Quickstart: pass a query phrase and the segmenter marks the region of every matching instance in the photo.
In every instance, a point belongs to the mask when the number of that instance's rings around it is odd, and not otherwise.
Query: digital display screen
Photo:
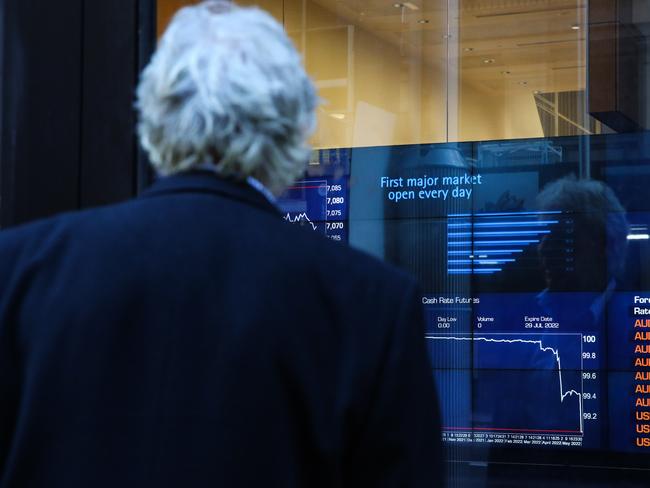
[[[441,405],[444,441],[453,460],[515,462],[573,462],[583,465],[645,467],[650,447],[650,204],[646,196],[650,183],[650,137],[643,134],[592,136],[587,143],[579,137],[534,140],[322,150],[313,159],[306,175],[279,200],[286,220],[363,250],[410,272],[420,283],[426,322],[425,336]]]
[[[304,226],[309,230],[320,233],[332,240],[337,241],[347,242],[348,210],[348,190],[350,155],[350,150],[327,150],[318,152],[315,159],[310,162],[309,171],[305,178],[299,180],[289,187],[279,199],[278,204],[282,212],[284,220],[293,224]]]

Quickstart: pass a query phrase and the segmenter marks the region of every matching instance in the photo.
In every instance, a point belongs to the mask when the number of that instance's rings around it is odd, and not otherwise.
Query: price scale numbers
[[[317,157],[310,162],[309,170],[305,178],[296,182],[288,188],[278,201],[284,220],[292,224],[303,226],[309,230],[319,233],[334,241],[347,242],[348,212],[348,189],[349,155],[346,150],[325,150],[316,152]]]

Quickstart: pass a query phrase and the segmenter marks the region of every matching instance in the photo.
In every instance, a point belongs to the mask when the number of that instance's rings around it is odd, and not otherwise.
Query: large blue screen
[[[650,180],[650,139],[647,133],[533,140],[322,150],[312,160],[305,178],[289,189],[280,201],[286,221],[362,249],[411,273],[420,283],[426,320],[425,338],[441,403],[444,439],[452,460],[540,463],[570,462],[582,465],[647,466],[650,449],[650,202],[647,197]]]

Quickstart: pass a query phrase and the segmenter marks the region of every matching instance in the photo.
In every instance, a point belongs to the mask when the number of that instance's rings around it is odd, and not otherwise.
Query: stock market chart
[[[304,178],[289,188],[279,201],[285,221],[338,241],[344,241],[407,271],[420,282],[426,322],[425,337],[441,405],[443,438],[453,458],[463,459],[466,451],[477,459],[506,461],[516,452],[524,462],[537,462],[547,453],[569,456],[577,463],[593,463],[595,453],[624,456],[616,458],[621,465],[642,465],[650,447],[650,264],[650,209],[635,194],[622,191],[627,183],[618,171],[611,179],[615,192],[602,180],[574,177],[575,166],[550,167],[524,163],[510,169],[466,163],[478,151],[471,145],[459,147],[460,156],[451,157],[447,146],[437,153],[434,145],[366,148],[318,151]]]
[[[347,151],[333,150],[326,153],[328,157],[324,158],[319,152],[319,158],[311,162],[307,176],[291,185],[277,201],[286,222],[302,226],[307,229],[321,234],[332,240],[347,242],[347,224],[348,177],[349,157]]]
[[[467,404],[464,415],[459,415],[462,410],[451,404],[445,409],[444,438],[448,442],[567,447],[599,447],[601,434],[600,425],[600,356],[599,325],[591,322],[577,322],[572,318],[544,311],[539,302],[540,297],[530,294],[511,294],[506,297],[498,294],[483,294],[472,298],[453,296],[426,296],[423,300],[426,304],[428,323],[426,336],[436,379],[442,391],[447,391],[458,405]],[[586,296],[581,299],[586,302],[591,298]]]

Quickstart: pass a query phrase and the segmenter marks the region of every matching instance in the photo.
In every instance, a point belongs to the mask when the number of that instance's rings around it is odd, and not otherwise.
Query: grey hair
[[[568,176],[552,182],[545,186],[537,198],[539,208],[544,211],[551,210],[560,210],[569,212],[586,222],[596,235],[601,232],[606,238],[608,264],[610,273],[616,276],[622,272],[625,264],[629,226],[625,209],[611,188],[603,182],[589,179],[577,179],[573,176]]]
[[[141,144],[148,153],[150,161],[159,174],[166,175],[210,165],[225,176],[241,179],[251,176],[259,180],[275,193],[280,192],[304,171],[311,149],[306,141],[315,128],[315,109],[318,102],[313,84],[305,72],[299,55],[280,24],[268,14],[256,8],[241,8],[224,1],[208,1],[197,5],[183,8],[175,15],[150,63],[143,72],[137,89],[138,129]]]

